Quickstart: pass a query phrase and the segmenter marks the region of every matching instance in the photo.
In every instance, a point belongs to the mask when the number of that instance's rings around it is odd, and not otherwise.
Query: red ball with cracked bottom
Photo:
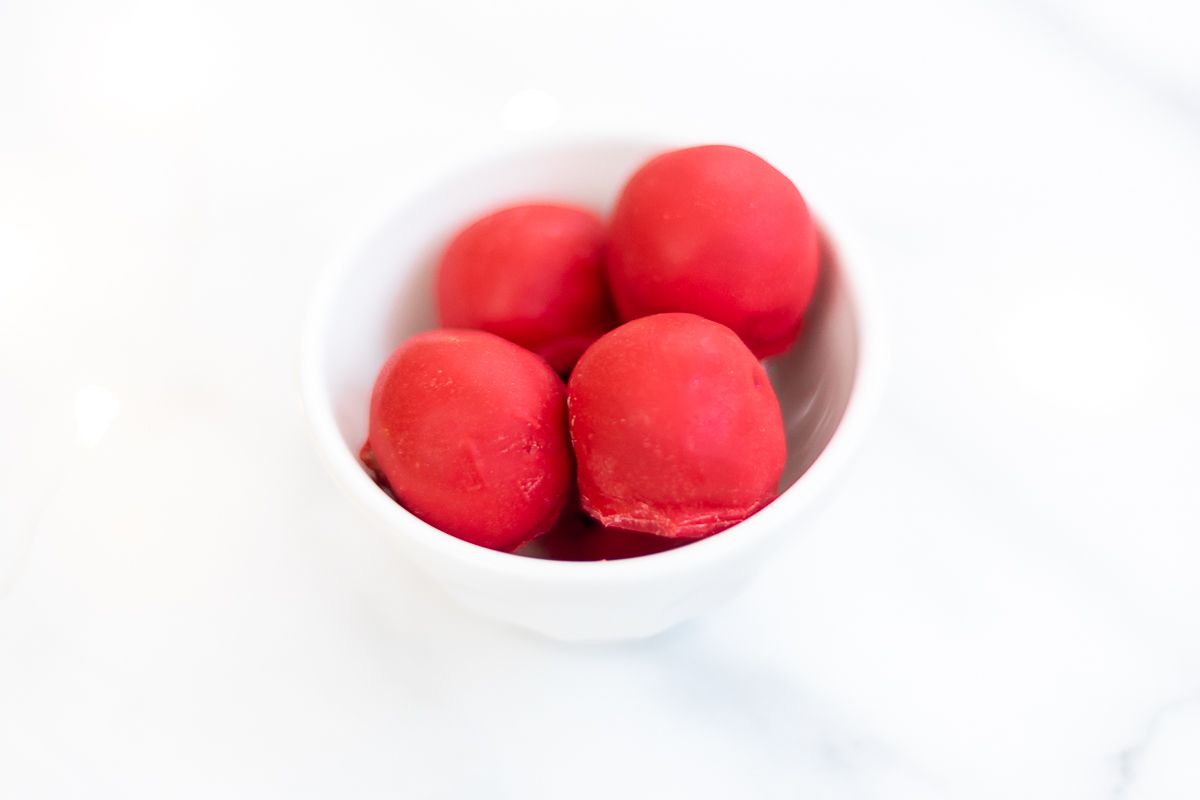
[[[760,157],[743,149],[719,144],[670,151],[649,160],[629,179],[621,193],[611,221],[607,265],[612,294],[623,320],[663,312],[692,312],[726,325],[738,333],[759,359],[785,351],[798,336],[804,313],[814,292],[819,268],[818,232],[804,200],[792,181]]]
[[[760,363],[733,330],[693,314],[671,313],[644,317],[625,324],[599,339],[580,359],[567,385],[571,437],[578,463],[578,481],[583,509],[606,525],[665,536],[694,538],[710,535],[748,517],[776,496],[786,456],[785,434],[778,400]]]
[[[445,532],[482,546],[507,552],[545,532],[555,523],[572,487],[573,458],[568,439],[564,384],[543,359],[504,339],[484,331],[442,329],[416,335],[397,348],[380,371],[371,397],[368,442],[376,464],[398,501],[413,514]]]
[[[596,214],[583,208],[554,204],[527,204],[506,208],[482,217],[457,233],[438,262],[437,295],[440,321],[443,326],[477,328],[494,333],[544,356],[559,373],[567,374],[585,348],[617,323],[602,262],[605,236],[604,224]]]
[[[549,532],[517,551],[519,555],[566,561],[598,561],[627,559],[664,552],[688,544],[689,539],[669,538],[646,533],[606,527],[585,513],[577,500],[569,500],[559,520]]]

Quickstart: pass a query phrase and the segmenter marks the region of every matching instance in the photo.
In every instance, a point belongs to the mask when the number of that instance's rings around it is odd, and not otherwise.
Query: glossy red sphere
[[[368,443],[377,468],[398,501],[413,514],[449,534],[489,548],[509,551],[549,529],[555,523],[572,487],[573,458],[568,437],[564,385],[545,360],[508,341],[483,331],[442,329],[416,335],[395,350],[378,375],[371,398]]]
[[[695,313],[728,326],[761,358],[785,351],[799,334],[804,313],[816,286],[819,262],[817,230],[801,194],[787,177],[755,154],[732,146],[710,145],[667,152],[648,161],[626,182],[611,220],[607,267],[612,293],[623,320],[672,311]]]
[[[569,381],[568,398],[571,437],[578,463],[578,481],[582,505],[589,514],[608,526],[672,537],[701,537],[718,531],[748,517],[776,496],[786,456],[785,434],[778,400],[762,366],[736,334],[724,326],[692,314],[670,313],[639,318],[608,333],[584,353]]]
[[[585,348],[616,323],[602,262],[605,236],[604,224],[595,213],[582,208],[550,204],[531,204],[509,207],[483,217],[461,230],[447,247],[437,269],[437,300],[441,324],[450,327],[480,328],[503,337],[545,357],[558,372],[567,374]]]

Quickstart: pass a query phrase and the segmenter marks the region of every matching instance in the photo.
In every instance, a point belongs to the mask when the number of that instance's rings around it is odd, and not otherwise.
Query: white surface
[[[1067,21],[1048,22],[1035,2],[766,4],[516,4],[103,4],[12,0],[0,5],[0,699],[0,797],[408,797],[1115,798],[1157,800],[1200,797],[1200,580],[1199,370],[1200,116],[1186,75],[1159,92],[1138,76],[1137,54],[1100,60]],[[895,363],[882,415],[850,481],[818,527],[731,606],[666,637],[631,646],[574,649],[515,634],[456,612],[375,537],[361,533],[309,447],[293,385],[303,300],[332,249],[427,164],[464,137],[616,118],[697,130],[697,136],[794,153],[793,177],[847,209],[890,262],[880,275],[893,317]],[[1164,30],[1196,29],[1193,5],[1155,3]]]
[[[437,256],[462,223],[517,199],[550,198],[608,213],[627,176],[652,157],[677,143],[657,134],[615,138],[580,132],[474,155],[408,193],[345,256],[334,261],[319,280],[305,327],[301,357],[301,391],[316,447],[332,475],[363,512],[362,525],[392,540],[450,596],[478,614],[570,642],[614,641],[655,635],[729,600],[783,547],[814,527],[878,407],[882,372],[880,322],[867,292],[863,264],[844,230],[832,227],[825,209],[821,286],[806,312],[804,341],[770,362],[787,433],[788,455],[781,496],[737,527],[682,548],[643,558],[591,563],[513,557],[462,542],[427,525],[381,492],[359,463],[358,454],[367,435],[371,390],[380,368],[400,341],[437,325],[431,284]]]

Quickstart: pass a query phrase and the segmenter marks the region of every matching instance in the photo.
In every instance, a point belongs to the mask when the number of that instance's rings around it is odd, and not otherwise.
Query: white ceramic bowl
[[[874,321],[841,230],[825,225],[824,273],[800,343],[768,365],[785,415],[789,452],[782,495],[753,517],[715,536],[666,552],[629,559],[599,562],[553,561],[496,552],[464,542],[422,522],[384,494],[367,475],[355,457],[366,436],[369,396],[377,371],[394,347],[411,334],[436,326],[432,280],[433,264],[448,238],[463,222],[500,205],[528,199],[563,199],[607,213],[625,179],[648,157],[678,144],[646,140],[573,139],[498,153],[434,181],[412,194],[374,227],[347,257],[334,264],[316,291],[307,327],[302,358],[302,390],[318,449],[337,481],[363,513],[362,520],[390,538],[458,602],[477,613],[564,640],[595,641],[649,636],[693,617],[730,597],[782,543],[811,531],[816,512],[861,434],[877,388]]]

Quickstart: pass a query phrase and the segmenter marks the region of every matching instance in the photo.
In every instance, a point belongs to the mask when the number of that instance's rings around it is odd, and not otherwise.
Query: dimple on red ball
[[[799,191],[788,178],[756,154],[733,146],[709,145],[670,151],[649,160],[629,179],[621,193],[611,221],[607,268],[613,297],[623,320],[663,312],[691,312],[724,324],[736,332],[760,359],[785,351],[798,336],[805,311],[816,287],[819,264],[817,228]]]
[[[580,359],[567,385],[570,432],[578,464],[578,483],[583,509],[606,525],[670,537],[695,538],[710,535],[750,516],[776,496],[786,457],[785,434],[779,404],[763,367],[737,335],[727,327],[692,314],[670,313],[640,318],[620,326],[597,341]]]
[[[604,224],[596,214],[583,208],[557,204],[527,204],[509,207],[484,216],[461,230],[448,245],[439,263],[437,274],[437,300],[441,324],[450,327],[480,328],[503,337],[545,357],[558,372],[567,374],[585,348],[617,323],[602,263],[605,235]]]
[[[445,532],[482,546],[508,552],[548,530],[555,523],[572,488],[573,458],[568,437],[564,385],[543,358],[483,330],[440,330],[415,335],[397,348],[380,371],[371,397],[368,442],[376,466],[397,500],[413,514]]]

